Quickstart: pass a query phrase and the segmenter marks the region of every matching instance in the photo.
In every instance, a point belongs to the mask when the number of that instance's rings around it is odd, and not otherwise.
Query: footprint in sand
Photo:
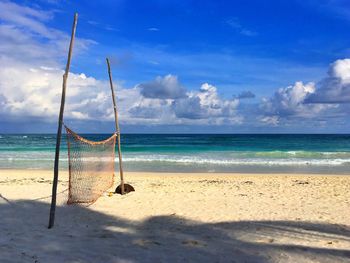
[[[187,246],[196,247],[203,247],[208,246],[204,243],[196,240],[186,240],[182,241],[182,245],[183,244]]]

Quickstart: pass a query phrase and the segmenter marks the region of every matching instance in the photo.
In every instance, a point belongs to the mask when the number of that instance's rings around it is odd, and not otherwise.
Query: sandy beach
[[[49,231],[47,227],[52,175],[52,171],[26,170],[0,170],[0,232],[0,262],[350,262],[350,177],[333,175],[253,174],[222,174],[126,173],[127,182],[132,184],[137,191],[124,196],[106,194],[95,203],[89,206],[65,206],[67,183],[67,172],[61,172],[60,177],[57,213],[55,227]]]

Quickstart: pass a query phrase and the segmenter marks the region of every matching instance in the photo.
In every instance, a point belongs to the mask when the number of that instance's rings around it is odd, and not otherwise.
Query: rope
[[[100,141],[95,141],[89,140],[85,138],[84,138],[73,131],[64,124],[63,124],[67,132],[68,133],[72,134],[74,137],[83,142],[91,145],[95,145],[104,144],[112,140],[116,137],[118,136],[118,134],[117,132],[113,133],[110,137],[104,140]]]

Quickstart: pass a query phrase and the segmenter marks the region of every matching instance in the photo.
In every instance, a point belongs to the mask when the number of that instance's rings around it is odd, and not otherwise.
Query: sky
[[[292,0],[180,1],[167,0],[129,1],[122,0],[88,1],[43,0],[33,1],[0,1],[0,133],[54,133],[57,129],[57,122],[61,96],[62,82],[74,12],[79,14],[76,39],[68,82],[64,122],[74,130],[81,133],[108,133],[114,131],[114,119],[105,58],[110,57],[117,98],[121,129],[124,133],[350,133],[350,15],[350,4],[348,0]]]

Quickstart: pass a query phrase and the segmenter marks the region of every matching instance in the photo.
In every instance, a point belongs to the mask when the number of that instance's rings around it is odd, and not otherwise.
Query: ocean
[[[282,172],[295,173],[320,173],[343,174],[350,173],[350,135],[321,135],[283,134],[279,135],[265,134],[184,134],[122,134],[121,139],[122,143],[123,163],[126,171],[173,172],[230,172],[263,173],[278,173]],[[0,169],[53,169],[55,143],[55,135],[49,134],[1,134],[0,139]],[[65,170],[68,166],[66,138],[63,134],[60,158],[60,167]],[[110,136],[106,134],[86,134],[82,136],[92,140],[101,140]]]

